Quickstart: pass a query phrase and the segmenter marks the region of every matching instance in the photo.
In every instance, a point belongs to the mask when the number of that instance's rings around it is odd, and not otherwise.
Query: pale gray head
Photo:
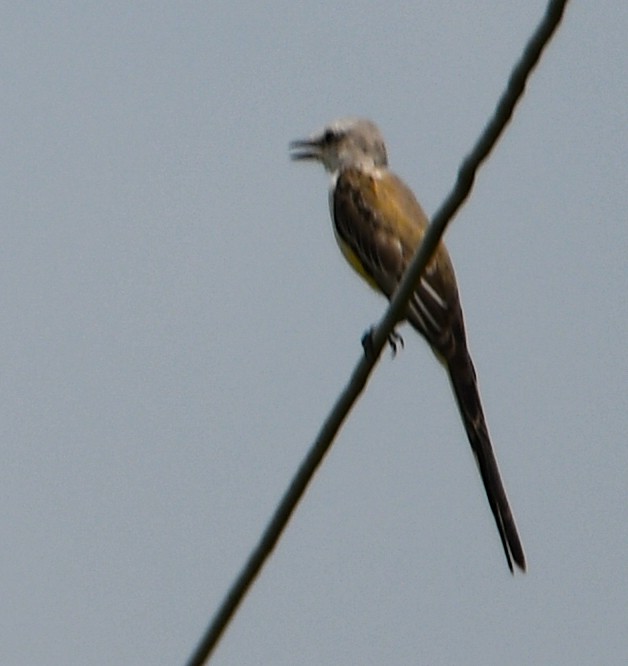
[[[320,132],[308,139],[290,142],[291,157],[295,160],[315,160],[320,161],[328,172],[333,173],[348,167],[357,167],[363,169],[371,169],[387,166],[387,158],[386,149],[382,135],[376,125],[371,120],[355,118],[344,118],[332,122]]]

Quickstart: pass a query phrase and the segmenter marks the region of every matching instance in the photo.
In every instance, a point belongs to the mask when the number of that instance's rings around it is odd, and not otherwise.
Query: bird
[[[343,255],[355,271],[375,290],[390,300],[428,227],[428,218],[411,190],[388,166],[387,149],[381,132],[373,122],[365,118],[345,117],[334,121],[308,138],[292,141],[289,146],[292,160],[319,162],[331,176],[329,203],[335,238]],[[481,402],[475,368],[468,347],[463,316],[454,269],[445,245],[441,242],[428,263],[410,300],[404,318],[427,341],[438,360],[445,367],[498,531],[510,572],[514,574],[513,563],[522,571],[526,571],[526,558],[495,456]]]

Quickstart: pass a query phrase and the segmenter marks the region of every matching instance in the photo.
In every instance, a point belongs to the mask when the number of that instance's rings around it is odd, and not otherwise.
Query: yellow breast
[[[345,242],[335,232],[335,237],[339,247],[341,250],[344,257],[351,266],[369,285],[373,289],[381,293],[380,289],[372,277],[368,274],[359,258]]]

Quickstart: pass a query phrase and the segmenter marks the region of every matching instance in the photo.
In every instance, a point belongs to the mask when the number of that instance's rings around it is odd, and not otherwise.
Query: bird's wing
[[[332,209],[336,235],[341,248],[349,263],[373,286],[390,298],[398,285],[405,270],[422,239],[428,224],[426,216],[409,188],[395,175],[385,170],[370,173],[355,169],[346,169],[339,174],[333,194]],[[430,261],[410,302],[407,319],[427,340],[441,359],[450,357],[456,342],[452,332],[462,320],[454,273],[445,248],[441,243]]]

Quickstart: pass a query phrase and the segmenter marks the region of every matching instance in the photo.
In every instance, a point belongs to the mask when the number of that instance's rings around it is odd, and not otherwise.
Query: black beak
[[[310,139],[306,139],[304,140],[297,140],[290,142],[289,147],[291,154],[291,159],[296,160],[303,160],[320,159],[321,155],[320,143],[318,140]]]

